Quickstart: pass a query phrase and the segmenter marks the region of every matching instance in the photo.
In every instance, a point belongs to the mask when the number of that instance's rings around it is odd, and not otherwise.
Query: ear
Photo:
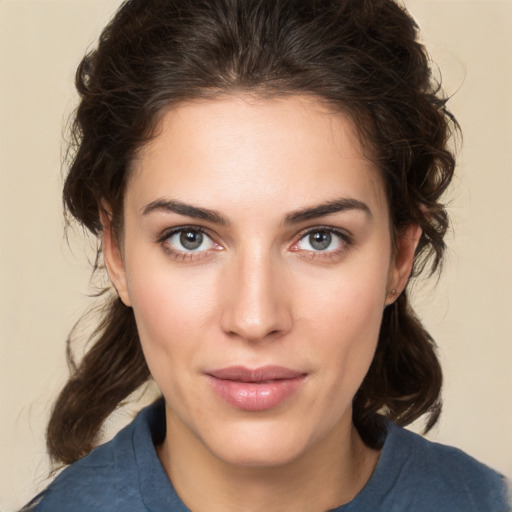
[[[127,306],[131,306],[128,292],[125,267],[122,252],[112,222],[112,215],[110,205],[103,201],[99,211],[100,220],[102,225],[102,246],[106,268],[111,282],[123,303]]]
[[[396,242],[395,252],[390,267],[388,283],[388,292],[386,298],[386,305],[393,303],[405,288],[411,274],[413,266],[415,252],[422,232],[420,227],[415,224],[410,224],[399,237]]]

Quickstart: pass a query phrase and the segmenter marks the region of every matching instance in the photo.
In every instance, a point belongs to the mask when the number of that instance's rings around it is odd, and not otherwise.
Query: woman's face
[[[240,465],[272,466],[292,461],[326,439],[346,436],[351,430],[351,402],[368,369],[375,351],[384,307],[393,300],[392,289],[402,290],[409,275],[417,230],[410,230],[392,253],[388,211],[383,182],[375,167],[365,158],[350,120],[305,97],[265,100],[242,96],[185,103],[165,113],[158,134],[140,153],[127,186],[124,209],[124,229],[119,252],[106,221],[104,243],[109,273],[124,302],[133,307],[143,349],[152,375],[165,397],[170,435],[195,440],[221,460]]]

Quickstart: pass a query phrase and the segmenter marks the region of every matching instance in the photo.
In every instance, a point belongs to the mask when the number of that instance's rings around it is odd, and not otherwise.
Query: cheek
[[[326,361],[328,365],[334,369],[333,375],[348,380],[362,380],[373,358],[377,343],[382,317],[383,309],[381,300],[371,300],[362,293],[349,293],[345,290],[341,290],[337,296],[338,300],[334,303],[317,303],[318,313],[317,320],[318,330],[325,346],[325,350],[329,352],[329,357]]]
[[[317,353],[322,352],[325,365],[329,370],[325,375],[331,385],[337,389],[343,388],[348,393],[355,393],[362,381],[372,361],[377,345],[387,291],[387,279],[388,271],[387,262],[374,258],[368,258],[356,266],[347,266],[324,281],[324,287],[312,286],[317,281],[313,276],[307,299],[307,307],[303,309],[301,317],[304,324],[311,327]],[[302,302],[306,304],[306,298]]]
[[[179,376],[183,369],[193,367],[199,344],[204,337],[204,330],[212,314],[212,306],[214,302],[211,291],[213,287],[206,279],[204,273],[196,275],[189,269],[185,272],[174,269],[162,262],[162,258],[157,258],[152,262],[147,260],[145,265],[129,265],[127,274],[131,301],[143,350],[149,367],[154,378],[162,388],[163,381]]]
[[[323,417],[322,432],[327,432],[350,414],[352,402],[368,371],[374,356],[376,348],[381,319],[381,314],[377,311],[372,311],[372,318],[368,318],[367,311],[361,307],[361,313],[354,310],[352,315],[341,314],[335,319],[325,319],[332,323],[329,332],[324,333],[324,344],[321,350],[322,366],[317,378],[319,391],[315,396],[315,401],[311,404],[310,413],[313,417]]]
[[[355,258],[345,265],[341,265],[336,271],[323,275],[318,273],[310,272],[301,291],[303,308],[303,314],[309,321],[317,323],[319,329],[331,329],[344,333],[343,337],[357,336],[358,332],[363,338],[368,329],[379,327],[386,298],[389,266],[388,259],[377,256],[380,251],[367,251],[367,258]]]

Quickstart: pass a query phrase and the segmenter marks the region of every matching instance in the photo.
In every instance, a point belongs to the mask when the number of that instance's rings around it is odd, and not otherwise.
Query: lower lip
[[[264,382],[245,382],[220,379],[209,376],[210,383],[214,391],[226,402],[230,405],[238,409],[249,411],[263,411],[276,407],[287,399],[297,391],[305,380],[305,376],[288,379],[283,379]]]

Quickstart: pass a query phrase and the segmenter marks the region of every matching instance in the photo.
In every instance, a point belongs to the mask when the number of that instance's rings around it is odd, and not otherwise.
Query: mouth
[[[234,366],[211,371],[206,373],[210,384],[215,393],[229,405],[237,409],[248,411],[262,411],[274,408],[284,402],[299,390],[307,377],[307,373],[279,366],[268,366],[252,369],[240,366]]]

